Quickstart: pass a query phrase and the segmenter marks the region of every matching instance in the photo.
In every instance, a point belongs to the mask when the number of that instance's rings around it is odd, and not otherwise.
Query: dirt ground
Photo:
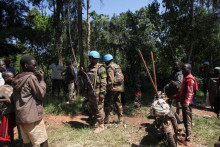
[[[80,113],[78,113],[73,116],[69,116],[59,115],[55,116],[47,114],[46,113],[44,120],[45,118],[46,125],[50,126],[51,125],[55,125],[61,127],[63,127],[63,124],[71,122],[73,123],[73,122],[75,123],[71,125],[74,125],[79,128],[84,126],[88,126],[89,125],[87,121],[88,116],[83,115]],[[124,117],[124,121],[126,125],[130,125],[140,130],[145,130],[147,134],[151,133],[152,136],[152,132],[154,136],[157,132],[156,133],[156,129],[153,124],[154,120],[153,119],[149,119],[146,117],[139,117],[137,113],[137,115],[133,117]],[[216,114],[212,112],[210,108],[208,107],[201,107],[196,108],[193,108],[192,111],[194,116],[197,117],[216,117]],[[149,141],[148,139],[140,138],[142,137],[137,137],[135,140],[141,144],[145,144],[143,143]],[[199,144],[194,142],[191,146],[193,147],[198,146],[202,146]],[[117,119],[115,116],[111,118],[111,121],[116,121]],[[141,146],[139,145],[135,145],[135,144],[132,146]]]

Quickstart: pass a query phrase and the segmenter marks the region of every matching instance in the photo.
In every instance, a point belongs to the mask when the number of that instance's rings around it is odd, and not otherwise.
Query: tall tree
[[[82,35],[83,31],[82,20],[82,0],[78,0],[78,39],[79,45],[80,59],[80,65],[83,66],[84,66],[84,56],[83,43],[83,39]]]
[[[26,25],[25,22],[25,15],[29,10],[24,1],[14,0],[1,0],[0,3],[0,42],[1,54],[0,56],[7,56],[10,54],[22,52],[25,50],[25,46],[21,45],[25,42],[27,33],[31,28]]]
[[[190,0],[191,4],[190,11],[190,29],[191,27],[190,32],[191,32],[190,35],[190,48],[188,53],[187,62],[190,63],[193,49],[194,47],[194,0]]]
[[[90,6],[91,8],[90,4],[90,0],[87,0],[87,45],[88,55],[90,51],[90,32],[91,34],[90,29]]]

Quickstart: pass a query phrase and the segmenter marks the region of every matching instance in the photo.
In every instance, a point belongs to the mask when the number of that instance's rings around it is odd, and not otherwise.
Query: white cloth
[[[0,86],[1,86],[5,84],[5,81],[2,76],[2,73],[0,71]]]
[[[48,67],[51,69],[52,69],[51,79],[62,79],[61,72],[65,70],[63,66],[59,64],[58,65],[54,64],[52,64]]]

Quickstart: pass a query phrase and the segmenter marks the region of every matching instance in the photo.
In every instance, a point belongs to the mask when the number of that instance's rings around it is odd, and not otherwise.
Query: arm
[[[100,93],[102,94],[106,94],[106,87],[107,83],[106,79],[107,77],[105,68],[102,66],[99,68],[100,82]]]
[[[176,93],[178,94],[173,95],[172,99],[173,98],[176,99],[177,102],[180,102],[180,92]]]
[[[187,89],[185,99],[185,101],[183,105],[184,107],[188,107],[190,104],[194,96],[194,84],[195,84],[194,80],[190,79],[188,80],[187,81]]]
[[[112,68],[110,66],[107,70],[107,78],[108,76],[107,83],[107,89],[110,90],[113,86],[115,77],[114,79],[114,72]]]
[[[3,98],[5,99],[0,99],[0,102],[6,102],[11,103],[11,100],[7,98]]]
[[[34,97],[35,98],[42,101],[46,93],[46,83],[42,80],[39,82],[37,78],[35,76],[31,76],[29,79],[29,85],[32,91],[32,93]]]

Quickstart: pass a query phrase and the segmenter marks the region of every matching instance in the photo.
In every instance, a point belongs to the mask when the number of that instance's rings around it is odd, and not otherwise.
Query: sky
[[[103,4],[99,1],[101,0],[91,0],[91,11],[94,10],[99,14],[106,14],[112,17],[114,13],[117,15],[118,15],[122,12],[125,12],[129,10],[133,12],[134,12],[142,7],[147,6],[155,0],[103,0]],[[163,2],[161,1],[163,0],[158,0],[159,3]],[[85,9],[84,12],[85,13],[86,13]],[[159,11],[162,11],[162,7],[161,10]]]
[[[109,15],[110,19],[114,14],[118,15],[123,12],[127,12],[129,10],[133,12],[134,12],[145,6],[149,6],[147,5],[150,4],[155,0],[101,0],[104,2],[102,3],[101,4],[100,0],[91,0],[91,9],[90,11],[91,13],[94,9],[98,14],[102,14]],[[161,4],[160,7],[160,12],[163,11],[162,4],[162,0],[156,0]],[[86,19],[86,8],[84,8],[83,11],[83,19]],[[46,8],[46,12],[49,14],[51,14],[51,11],[47,9]],[[31,6],[33,5],[29,4],[30,9],[33,7]],[[28,0],[24,0],[26,1]],[[86,3],[86,0],[85,1]]]

